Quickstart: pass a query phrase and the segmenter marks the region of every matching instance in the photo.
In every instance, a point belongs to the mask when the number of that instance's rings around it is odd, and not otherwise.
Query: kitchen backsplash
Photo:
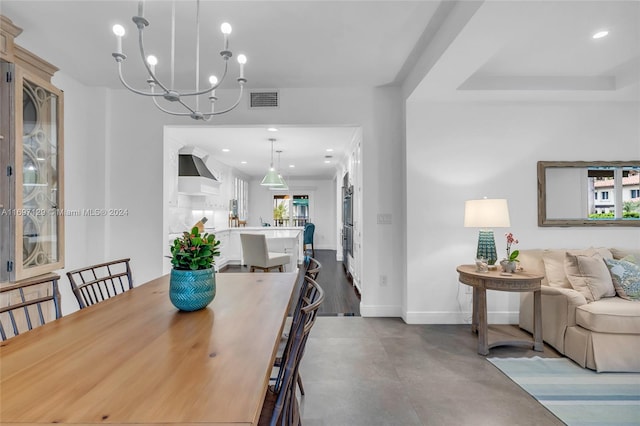
[[[214,196],[208,197],[196,197],[180,194],[178,197],[178,206],[169,206],[169,233],[180,233],[189,229],[199,220],[203,217],[207,217],[208,221],[204,228],[212,228],[219,229],[228,227],[228,212],[227,208],[223,203],[219,201],[219,197]]]

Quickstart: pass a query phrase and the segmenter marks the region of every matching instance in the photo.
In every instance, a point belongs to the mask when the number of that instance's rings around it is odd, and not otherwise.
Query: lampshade
[[[479,235],[476,256],[478,258],[484,258],[489,265],[493,265],[497,260],[497,256],[493,231],[486,228],[503,227],[509,227],[510,223],[507,199],[485,199],[476,200],[469,200],[465,202],[465,208],[464,227],[473,227],[484,228],[479,231]]]
[[[282,185],[282,181],[279,177],[277,172],[273,167],[269,169],[269,170],[261,182],[261,185],[266,186],[280,186]]]
[[[510,227],[510,222],[508,206],[506,199],[486,199],[471,200],[465,201],[465,206],[464,227],[470,227],[487,228],[506,227]]]

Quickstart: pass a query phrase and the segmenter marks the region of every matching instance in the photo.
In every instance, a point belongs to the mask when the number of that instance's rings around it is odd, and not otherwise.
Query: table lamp
[[[505,227],[509,227],[510,223],[507,199],[489,199],[485,198],[478,200],[469,200],[465,202],[465,206],[464,227],[480,227],[476,257],[485,259],[489,265],[494,265],[497,260],[497,255],[493,230],[487,228]]]

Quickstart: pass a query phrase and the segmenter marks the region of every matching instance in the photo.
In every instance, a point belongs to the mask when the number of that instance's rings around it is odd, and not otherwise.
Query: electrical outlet
[[[384,287],[387,286],[388,282],[388,279],[386,275],[380,275],[380,286]]]

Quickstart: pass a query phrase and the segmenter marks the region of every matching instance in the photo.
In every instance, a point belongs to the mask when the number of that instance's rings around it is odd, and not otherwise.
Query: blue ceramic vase
[[[170,277],[170,287],[169,294],[172,304],[181,311],[194,311],[202,309],[209,305],[214,299],[216,292],[215,273],[214,268],[199,270],[180,270],[172,269]]]

